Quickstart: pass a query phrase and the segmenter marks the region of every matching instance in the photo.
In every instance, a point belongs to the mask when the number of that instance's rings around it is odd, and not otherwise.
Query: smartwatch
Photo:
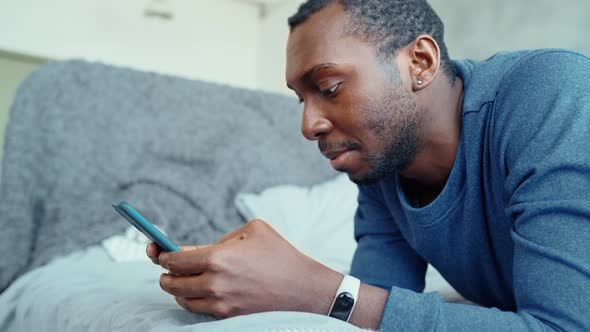
[[[329,316],[348,322],[356,303],[360,287],[360,280],[348,275],[344,275],[333,302],[329,314]]]

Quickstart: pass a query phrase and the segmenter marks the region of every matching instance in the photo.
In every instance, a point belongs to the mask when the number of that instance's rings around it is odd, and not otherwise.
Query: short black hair
[[[288,19],[288,23],[292,32],[300,24],[306,21],[310,16],[331,4],[338,3],[343,6],[351,19],[348,24],[346,33],[356,36],[376,46],[379,54],[384,60],[397,53],[399,49],[408,45],[421,34],[428,34],[436,40],[440,48],[441,64],[443,71],[448,77],[451,83],[454,83],[457,72],[455,67],[449,56],[444,40],[444,25],[442,21],[426,0],[308,0],[300,6],[297,12]]]

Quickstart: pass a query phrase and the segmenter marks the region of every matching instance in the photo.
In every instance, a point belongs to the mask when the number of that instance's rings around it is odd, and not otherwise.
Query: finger
[[[180,247],[181,251],[188,251],[192,250],[201,249],[209,246],[211,245],[201,245],[199,246],[182,246]]]
[[[153,263],[158,264],[159,264],[158,258],[162,250],[156,243],[152,242],[151,242],[147,245],[146,249],[146,253],[147,255]]]
[[[211,276],[207,273],[196,276],[179,276],[163,273],[160,277],[160,287],[166,292],[174,296],[190,298],[206,298],[218,296],[218,290],[213,289],[212,285],[213,285]]]
[[[215,304],[214,300],[210,299],[202,298],[191,298],[175,297],[176,302],[184,309],[187,311],[194,313],[206,314],[214,316],[216,318],[225,318],[220,315],[215,309]]]
[[[223,319],[233,317],[238,315],[239,313],[233,308],[231,306],[225,305],[217,300],[213,299],[185,298],[179,297],[175,297],[176,302],[183,308],[188,311],[194,313],[207,314],[212,316],[217,319]]]
[[[163,251],[156,243],[152,242],[150,242],[146,248],[146,253],[150,259],[154,264],[159,264],[159,256],[162,251],[163,253]],[[205,246],[183,246],[179,248],[183,251],[194,250]]]
[[[194,250],[208,246],[209,245],[204,245],[200,246],[182,246],[180,247],[181,251],[187,251]],[[152,262],[156,263],[154,264],[159,264],[159,258],[155,260],[152,259]]]
[[[179,275],[189,275],[200,274],[208,270],[210,266],[210,256],[215,246],[209,245],[205,246],[199,246],[191,250],[185,250],[178,252],[162,252],[159,256],[159,261],[160,265],[174,274]]]
[[[146,254],[151,258],[157,258],[157,257],[162,250],[155,242],[151,242],[147,245],[146,250]]]

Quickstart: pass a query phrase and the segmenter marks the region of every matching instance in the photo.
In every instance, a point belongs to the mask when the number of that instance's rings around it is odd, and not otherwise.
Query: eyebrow
[[[316,72],[322,70],[330,68],[336,66],[336,64],[334,63],[323,63],[314,66],[308,70],[302,75],[300,80],[303,81],[309,80]],[[287,84],[287,87],[292,90],[294,90],[292,86],[289,85],[291,84]]]

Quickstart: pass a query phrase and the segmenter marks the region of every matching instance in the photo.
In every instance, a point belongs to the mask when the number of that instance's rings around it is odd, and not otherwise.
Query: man
[[[444,45],[442,22],[425,1],[395,1],[309,0],[289,20],[291,28],[287,49],[286,82],[304,104],[302,130],[305,137],[316,142],[335,169],[348,173],[351,180],[359,184],[359,206],[355,220],[355,234],[358,244],[350,273],[362,282],[359,289],[356,279],[343,276],[302,255],[262,221],[255,221],[224,237],[219,243],[172,254],[162,253],[158,261],[173,273],[161,277],[161,284],[186,310],[226,317],[269,310],[292,310],[329,314],[358,326],[385,330],[506,331],[550,330],[590,331],[590,151],[590,58],[565,50],[543,50],[499,54],[483,62],[451,62]],[[421,294],[427,261],[436,267],[463,296],[479,305],[447,304],[436,294]],[[152,243],[147,252],[156,261],[158,250]]]

